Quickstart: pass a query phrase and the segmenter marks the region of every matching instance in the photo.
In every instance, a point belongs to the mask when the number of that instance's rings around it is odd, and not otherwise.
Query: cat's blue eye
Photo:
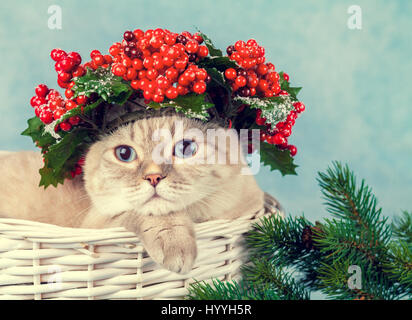
[[[198,147],[197,143],[191,140],[190,140],[185,139],[181,140],[175,144],[174,151],[173,155],[180,158],[189,158],[195,155],[198,149]]]
[[[115,155],[117,159],[123,162],[129,162],[133,161],[137,159],[137,155],[135,150],[131,147],[126,145],[122,145],[115,148]]]

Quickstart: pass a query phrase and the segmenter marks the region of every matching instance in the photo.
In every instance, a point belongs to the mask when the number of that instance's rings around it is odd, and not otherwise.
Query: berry
[[[289,137],[290,136],[292,132],[291,131],[289,128],[284,128],[286,129],[282,130],[281,134],[285,137]]]
[[[256,124],[260,125],[264,125],[266,122],[266,118],[255,117],[257,118],[255,120]]]
[[[49,91],[48,87],[44,84],[40,84],[36,87],[35,92],[38,97],[45,98],[47,95]]]
[[[99,54],[96,54],[92,59],[95,64],[95,65],[100,66],[102,66],[105,62],[103,55]]]
[[[82,66],[79,66],[72,72],[72,76],[75,77],[79,77],[83,76],[86,72],[86,71]]]
[[[135,40],[134,39],[135,37],[133,32],[129,31],[125,31],[127,32],[124,32],[123,36],[124,40],[129,41]]]
[[[159,103],[163,102],[164,98],[164,96],[162,96],[164,95],[154,94],[152,99],[153,99],[154,102]]]
[[[79,95],[76,99],[77,104],[81,105],[85,105],[87,103],[88,99],[88,97],[84,95]]]
[[[245,77],[243,76],[237,76],[235,80],[235,84],[239,87],[242,87],[246,85],[247,81]]]
[[[38,96],[33,96],[30,100],[30,104],[32,107],[36,107],[40,105],[39,101],[40,103],[40,101]]]
[[[137,75],[137,71],[136,70],[132,68],[128,68],[126,73],[126,77],[128,80],[132,80],[136,79]]]
[[[290,154],[293,158],[297,153],[297,148],[293,145],[289,145],[288,148],[290,152]]]
[[[177,44],[178,43],[182,43],[184,45],[187,43],[187,39],[184,35],[180,34],[182,35],[178,35],[176,39]]]
[[[209,53],[209,52],[208,48],[204,45],[200,45],[198,50],[197,53],[198,57],[202,58],[206,57]]]
[[[61,69],[66,72],[68,72],[72,71],[75,66],[73,60],[67,57],[68,58],[64,58],[59,61]]]
[[[100,51],[98,50],[92,50],[90,54],[90,57],[92,60],[94,56],[97,55],[101,55]]]
[[[296,120],[297,116],[297,113],[293,111],[291,111],[288,115],[287,117],[287,121],[290,122],[293,120]]]
[[[64,82],[59,79],[58,78],[57,82],[60,87],[65,89],[68,88],[69,84],[68,82]]]
[[[206,80],[208,75],[205,69],[198,69],[196,72],[196,78],[197,80],[201,80],[205,81]]]
[[[301,102],[297,102],[293,104],[294,107],[297,113],[300,113],[304,111],[305,109],[305,105]]]
[[[72,100],[68,100],[66,103],[66,105],[65,105],[67,110],[70,110],[76,108],[77,106],[76,102]]]
[[[259,64],[256,70],[256,71],[259,75],[263,75],[267,74],[268,71],[268,67],[264,64]]]
[[[72,126],[69,122],[62,122],[61,124],[60,122],[60,127],[62,130],[68,132],[66,131],[71,131],[69,130],[73,127]]]
[[[199,44],[203,43],[204,40],[203,40],[202,36],[198,33],[197,33],[193,35],[193,39],[197,41]]]
[[[117,45],[112,45],[109,49],[109,53],[114,57],[120,54],[120,47]]]
[[[249,76],[247,79],[247,85],[249,88],[253,88],[257,87],[259,83],[259,79],[257,77]]]
[[[50,124],[53,120],[53,115],[50,111],[46,110],[42,110],[39,115],[40,120],[44,123],[46,124]]]
[[[249,88],[245,87],[241,88],[239,92],[241,96],[246,97],[250,96],[251,94],[251,92]]]
[[[193,86],[193,92],[198,93],[196,94],[201,94],[205,92],[206,90],[206,83],[203,81],[197,81],[199,82],[195,82]]]
[[[72,89],[67,88],[65,91],[65,96],[67,99],[71,99],[74,95],[74,91],[70,90]]]
[[[187,42],[185,46],[187,52],[192,53],[197,53],[198,49],[199,49],[199,45],[197,41],[193,40],[191,40]]]
[[[173,99],[177,98],[178,94],[179,94],[177,89],[175,87],[171,87],[166,90],[165,94],[167,98],[172,100]]]
[[[146,75],[148,79],[153,80],[158,76],[158,73],[156,69],[152,68],[153,69],[148,69]]]
[[[285,143],[286,140],[285,139],[283,135],[279,133],[278,133],[274,135],[272,139],[273,144],[279,145]]]
[[[230,56],[236,51],[235,46],[231,45],[227,47],[226,51],[228,55],[229,56]]]
[[[237,73],[235,69],[233,68],[229,68],[225,70],[225,77],[230,80],[234,80],[237,76]]]
[[[135,58],[132,62],[132,66],[135,70],[139,71],[139,70],[143,69],[143,63],[141,59]]]
[[[112,73],[117,76],[121,76],[125,75],[127,71],[126,67],[125,67],[121,64],[114,64],[112,67]]]
[[[66,112],[66,110],[62,108],[59,108],[55,110],[53,114],[54,119],[56,120],[61,118],[61,116],[63,116]]]
[[[244,41],[240,40],[236,42],[234,46],[237,52],[238,51],[239,51],[246,46],[246,43]]]
[[[136,40],[137,40],[141,39],[144,35],[144,33],[141,29],[137,29],[133,31],[133,34]]]
[[[52,60],[56,61],[56,62],[60,60],[64,57],[67,56],[66,52],[60,49],[54,49],[52,50],[50,55],[51,55]]]
[[[62,71],[59,71],[58,74],[58,80],[60,80],[62,82],[69,82],[71,80],[72,76],[72,75],[73,74]]]
[[[262,80],[259,80],[258,84],[258,88],[262,91],[264,92],[267,91],[269,86],[266,80],[260,79]]]
[[[73,61],[71,62],[73,62],[75,66],[79,66],[81,64],[82,60],[82,59],[79,53],[75,52],[70,52],[67,54],[67,58],[71,60]]]

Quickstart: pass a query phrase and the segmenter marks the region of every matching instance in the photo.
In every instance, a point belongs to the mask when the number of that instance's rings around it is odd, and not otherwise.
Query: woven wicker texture
[[[195,280],[208,280],[213,279],[230,280],[239,278],[239,267],[247,261],[247,253],[243,245],[244,235],[258,219],[265,215],[281,214],[267,197],[265,208],[259,212],[233,220],[217,220],[196,224],[198,255],[195,265],[190,273],[183,275],[174,273],[160,267],[148,256],[136,235],[122,228],[98,229],[75,229],[23,220],[9,219],[0,219],[0,299],[180,299],[186,295],[188,285]]]

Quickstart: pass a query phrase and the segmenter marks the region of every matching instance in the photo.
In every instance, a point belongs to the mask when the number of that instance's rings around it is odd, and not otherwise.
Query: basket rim
[[[141,244],[138,236],[133,232],[127,230],[123,227],[115,227],[98,229],[88,228],[79,228],[65,227],[47,223],[20,219],[4,218],[0,218],[0,239],[23,240],[27,240],[33,242],[39,242],[61,244],[74,243],[89,243],[87,244],[106,242],[114,243],[115,241],[123,243],[134,243]],[[284,213],[269,200],[265,198],[265,204],[259,211],[244,215],[234,219],[217,219],[193,224],[196,233],[196,237],[200,239],[214,237],[231,237],[235,234],[243,233],[262,217],[273,215],[283,217]]]

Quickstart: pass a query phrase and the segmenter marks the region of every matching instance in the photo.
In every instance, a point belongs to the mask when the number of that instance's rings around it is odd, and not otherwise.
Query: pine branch
[[[280,219],[277,217],[273,216],[268,218],[264,217],[259,223],[254,225],[253,229],[248,234],[246,240],[248,246],[251,251],[253,256],[267,259],[276,265],[283,266],[289,266],[299,271],[301,275],[299,282],[303,284],[309,289],[315,290],[318,288],[317,269],[319,267],[320,253],[313,245],[311,236],[305,238],[304,234],[315,228],[305,217],[288,217],[284,219]]]
[[[398,239],[404,241],[410,245],[412,245],[412,212],[404,211],[402,213],[402,217],[397,217],[395,218],[393,223],[392,224],[392,228],[394,236]]]
[[[377,201],[371,190],[364,181],[357,185],[353,172],[336,161],[325,173],[319,173],[319,183],[326,201],[327,208],[334,218],[312,224],[303,217],[289,217],[282,219],[274,216],[261,219],[247,235],[246,241],[250,254],[251,263],[243,268],[243,281],[239,284],[235,283],[227,284],[217,281],[211,285],[203,283],[194,285],[191,298],[230,299],[309,299],[311,291],[320,289],[329,298],[335,299],[378,300],[385,299],[392,300],[412,297],[412,251],[411,247],[412,215],[404,212],[402,218],[396,219],[391,228],[386,219],[381,217],[381,209],[377,207]],[[351,287],[348,281],[353,276],[349,271],[349,266],[357,266],[360,279],[358,285]],[[303,275],[300,279],[297,274]]]
[[[189,286],[189,293],[186,299],[191,300],[280,300],[280,298],[275,291],[270,289],[268,285],[265,284],[261,286],[255,286],[251,283],[243,281],[239,282],[234,281],[230,282],[225,282],[213,279],[212,284],[205,282],[195,282]]]
[[[301,237],[303,230],[306,226],[312,224],[303,217],[288,217],[284,219],[274,216],[269,217],[265,217],[258,223],[254,225],[252,230],[248,234],[246,238],[247,245],[252,250],[254,255],[264,257],[268,259],[274,259],[275,256],[284,261],[281,263],[286,265],[295,262],[295,260],[301,258],[302,254],[307,251],[306,245],[302,242]]]
[[[266,259],[258,258],[252,259],[252,264],[244,267],[243,272],[244,277],[248,282],[252,283],[257,287],[262,287],[267,284],[273,291],[277,293],[282,300],[308,300],[310,296],[309,292],[299,283],[295,280],[292,274],[288,273],[279,265],[272,263]]]
[[[383,268],[384,272],[388,274],[390,278],[398,283],[402,286],[409,296],[412,296],[412,255],[411,244],[401,240],[395,242],[391,243],[390,248],[389,259],[384,263]]]
[[[377,201],[371,190],[366,184],[363,179],[358,187],[354,175],[347,166],[343,166],[338,162],[334,162],[332,168],[328,168],[327,173],[319,173],[318,181],[324,197],[326,201],[327,210],[333,215],[341,219],[340,221],[327,221],[327,225],[329,237],[321,237],[317,240],[319,245],[322,246],[324,251],[333,251],[335,258],[346,258],[350,248],[363,255],[371,263],[377,263],[385,259],[387,245],[388,245],[391,238],[391,229],[387,223],[387,218],[381,218],[381,208],[377,208]]]

